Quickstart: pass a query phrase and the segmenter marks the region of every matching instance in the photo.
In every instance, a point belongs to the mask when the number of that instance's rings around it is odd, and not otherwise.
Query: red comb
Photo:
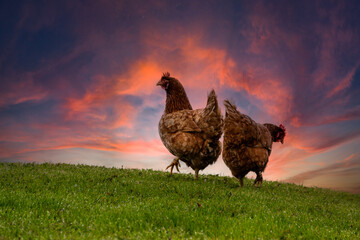
[[[170,77],[170,73],[169,72],[165,72],[165,74],[164,72],[162,77]]]

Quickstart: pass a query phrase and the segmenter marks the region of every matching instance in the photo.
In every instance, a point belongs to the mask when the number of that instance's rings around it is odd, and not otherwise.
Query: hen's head
[[[179,81],[176,78],[170,77],[170,73],[168,72],[165,73],[164,72],[160,80],[158,81],[156,85],[159,86],[167,92],[168,92],[179,89],[183,89],[183,87]]]
[[[170,113],[177,111],[183,110],[185,109],[192,110],[192,108],[184,88],[180,82],[180,81],[175,78],[171,77],[169,72],[167,72],[162,75],[161,79],[157,82],[156,86],[161,86],[166,92],[166,100],[165,113],[169,114]]]
[[[278,128],[277,134],[276,137],[276,142],[281,142],[282,144],[284,143],[284,139],[286,135],[286,129],[281,123]]]

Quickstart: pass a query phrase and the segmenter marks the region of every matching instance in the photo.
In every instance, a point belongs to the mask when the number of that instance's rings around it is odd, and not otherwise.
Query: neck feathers
[[[181,86],[177,86],[176,89],[170,89],[170,90],[166,92],[166,100],[165,113],[167,114],[178,111],[183,110],[192,110],[192,107],[190,103],[184,88]]]
[[[263,124],[269,131],[272,137],[272,141],[275,142],[277,141],[277,136],[279,131],[279,127],[273,124],[266,123],[264,124]]]

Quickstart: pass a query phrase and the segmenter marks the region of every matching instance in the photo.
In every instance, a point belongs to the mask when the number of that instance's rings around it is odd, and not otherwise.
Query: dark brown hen
[[[272,149],[272,142],[281,142],[283,143],[285,135],[285,129],[282,125],[278,126],[271,124],[261,124],[257,123],[248,116],[240,113],[236,108],[237,107],[226,99],[224,102],[226,109],[224,128],[224,139],[222,156],[225,163],[230,169],[234,177],[238,178],[243,187],[243,179],[247,173],[251,171],[255,172],[257,176],[253,184],[258,184],[261,186],[263,178],[262,177],[262,173],[265,169]]]
[[[208,96],[206,108],[193,110],[186,94],[185,90],[179,80],[171,77],[169,73],[165,73],[157,84],[163,88],[166,92],[166,104],[164,113],[161,118],[159,124],[159,134],[162,141],[165,146],[176,158],[167,168],[171,167],[171,174],[174,166],[178,169],[179,164],[179,160],[183,161],[195,171],[195,179],[197,179],[199,170],[202,170],[217,160],[221,152],[221,144],[219,140],[222,134],[223,122],[223,118],[218,104],[216,95],[213,89]]]

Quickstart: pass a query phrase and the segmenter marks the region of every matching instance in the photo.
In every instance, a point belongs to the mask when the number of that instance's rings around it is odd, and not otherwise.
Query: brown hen
[[[240,113],[236,108],[237,107],[226,99],[224,102],[226,109],[224,128],[224,138],[222,158],[231,171],[234,177],[239,179],[241,186],[243,186],[243,179],[248,172],[251,171],[255,172],[257,176],[254,182],[254,185],[258,184],[261,187],[263,179],[262,173],[265,169],[272,149],[272,142],[279,142],[283,143],[286,131],[283,125],[278,126],[271,124],[261,124],[257,123],[248,116]]]
[[[202,170],[217,160],[221,152],[221,144],[219,140],[222,134],[223,122],[223,118],[218,104],[216,95],[213,89],[208,96],[206,108],[193,110],[185,91],[180,81],[175,78],[171,77],[169,73],[165,73],[157,84],[163,88],[166,92],[166,104],[164,113],[161,118],[159,124],[159,134],[163,143],[170,153],[177,157],[174,160],[167,168],[171,167],[170,175],[175,165],[178,171],[179,164],[179,160],[183,161],[195,171],[195,179],[197,179],[199,170]]]

